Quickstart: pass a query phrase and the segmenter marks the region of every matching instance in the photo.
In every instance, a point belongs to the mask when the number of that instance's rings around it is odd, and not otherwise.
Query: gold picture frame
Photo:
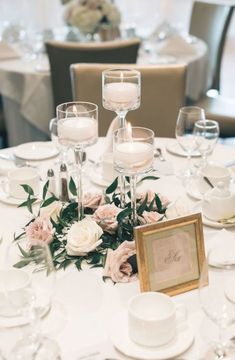
[[[141,291],[160,291],[172,295],[176,295],[194,289],[198,287],[203,261],[205,257],[204,240],[201,214],[198,213],[170,220],[164,221],[148,225],[139,226],[134,228],[134,235],[136,244],[138,271]]]

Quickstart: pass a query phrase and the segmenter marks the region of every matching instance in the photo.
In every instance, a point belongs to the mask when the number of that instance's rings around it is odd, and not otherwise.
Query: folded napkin
[[[179,35],[175,35],[170,37],[166,39],[158,49],[158,54],[167,55],[194,55],[198,52],[194,45],[187,42],[183,37]]]
[[[0,41],[0,60],[5,60],[10,59],[19,58],[21,57],[19,53],[13,48],[10,45],[3,41]]]
[[[210,249],[213,249],[213,253],[211,254],[210,261],[210,265],[216,266],[221,264],[225,262],[230,263],[235,263],[235,255],[234,251],[231,250],[234,249],[235,239],[235,234],[226,230],[227,229],[223,229],[216,233],[216,235],[207,242],[207,251],[210,251]]]

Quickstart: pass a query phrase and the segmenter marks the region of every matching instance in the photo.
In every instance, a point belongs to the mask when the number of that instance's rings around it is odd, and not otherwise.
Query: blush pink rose
[[[147,195],[148,197],[147,204],[149,205],[153,200],[155,197],[155,192],[154,192],[151,190],[147,190],[146,192],[138,193],[137,196],[137,200],[140,200],[138,201],[143,202],[145,199]],[[164,196],[159,193],[157,193],[157,194],[161,201],[163,207],[166,208],[170,202],[169,202],[168,198]],[[156,206],[154,206],[154,209],[156,209]]]
[[[55,229],[54,229],[52,224],[49,218],[41,216],[40,216],[36,218],[34,222],[30,223],[26,228],[26,235],[28,239],[30,247],[38,243],[39,242],[43,242],[47,244],[49,244],[52,242]]]
[[[135,243],[134,241],[124,241],[116,250],[108,249],[105,266],[104,271],[104,276],[112,279],[115,283],[120,282],[130,282],[136,280],[136,276],[132,274],[132,266],[127,262],[128,258],[135,254],[136,254]]]
[[[83,198],[83,206],[86,207],[93,209],[97,209],[100,206],[104,204],[105,204],[105,200],[103,195],[98,193],[91,193],[89,192],[85,194]]]
[[[122,210],[117,207],[113,204],[108,204],[100,206],[95,212],[94,211],[93,218],[103,230],[111,234],[115,233],[118,227],[117,216]]]
[[[157,222],[163,217],[163,215],[158,213],[159,212],[153,211],[149,211],[151,212],[145,211],[144,211],[141,216],[142,217],[139,217],[141,224],[149,224]]]

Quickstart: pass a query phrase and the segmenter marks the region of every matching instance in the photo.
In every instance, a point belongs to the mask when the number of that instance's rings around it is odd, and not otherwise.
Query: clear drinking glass
[[[207,318],[209,318],[218,328],[218,339],[213,339],[210,350],[205,355],[203,359],[217,360],[222,359],[234,359],[235,357],[234,335],[235,331],[235,288],[234,284],[235,280],[235,246],[232,245],[226,250],[223,245],[223,248],[213,247],[208,253],[203,265],[199,283],[199,294],[201,306]]]
[[[52,360],[58,360],[60,355],[59,347],[55,341],[42,335],[40,327],[41,319],[50,309],[55,283],[55,274],[52,257],[48,246],[43,242],[35,242],[29,243],[25,238],[11,243],[6,252],[5,265],[4,271],[5,275],[4,286],[6,298],[6,304],[5,316],[11,317],[20,316],[25,320],[25,324],[29,324],[23,337],[14,346],[12,352],[12,359],[23,359],[32,360],[36,359],[45,360],[49,358]]]
[[[219,125],[217,121],[211,120],[200,120],[195,123],[194,128],[194,133],[196,141],[199,147],[198,146],[198,151],[199,151],[202,157],[202,161],[197,165],[200,167],[205,167],[208,163],[207,157],[213,150],[217,142],[219,135]]]
[[[137,218],[136,211],[136,185],[137,175],[145,173],[152,170],[152,168],[154,157],[154,132],[149,129],[141,127],[135,127],[127,126],[127,127],[118,129],[114,134],[114,169],[124,176],[129,176],[130,178],[131,204],[133,212],[132,219],[135,226]]]
[[[203,109],[199,107],[193,106],[187,106],[180,109],[176,124],[176,131],[175,129],[176,138],[180,146],[185,152],[187,155],[188,165],[187,163],[187,168],[180,171],[179,175],[184,178],[190,177],[194,175],[194,171],[191,165],[191,157],[195,150],[197,150],[199,146],[194,133],[194,126],[197,121],[201,120],[205,120],[205,113]]]
[[[80,220],[84,217],[83,212],[82,200],[83,196],[82,183],[82,168],[84,160],[84,148],[92,145],[98,140],[98,106],[95,104],[87,102],[69,102],[57,106],[58,134],[60,144],[73,148],[75,156],[75,160],[77,167],[77,175],[78,211],[78,220]]]

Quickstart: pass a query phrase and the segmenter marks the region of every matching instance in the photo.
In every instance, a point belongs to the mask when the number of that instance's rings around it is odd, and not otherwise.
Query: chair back
[[[155,132],[155,136],[162,137],[175,137],[175,126],[179,108],[184,105],[185,93],[185,85],[186,69],[184,65],[172,65],[164,66],[150,65],[146,66],[136,65],[128,65],[128,68],[133,68],[141,72],[141,103],[140,108],[133,111],[128,112],[126,121],[130,121],[132,125],[150,128]],[[116,114],[103,108],[102,103],[102,71],[109,68],[127,68],[127,66],[106,64],[73,64],[71,67],[71,74],[73,94],[73,100],[86,101],[90,101],[96,103],[99,109],[99,136],[105,136],[110,125]]]
[[[95,63],[136,63],[140,41],[139,39],[131,39],[129,40],[119,40],[96,43],[88,43],[66,42],[50,41],[46,42],[46,47],[49,58],[54,101],[54,107],[61,103],[67,102],[72,100],[71,79],[70,81],[69,66],[73,63]]]
[[[234,6],[226,4],[210,3],[195,1],[193,5],[191,16],[189,33],[205,41],[208,46],[208,58],[209,64],[208,71],[208,89],[213,89],[220,90],[220,80],[221,64],[226,36],[233,12]]]

